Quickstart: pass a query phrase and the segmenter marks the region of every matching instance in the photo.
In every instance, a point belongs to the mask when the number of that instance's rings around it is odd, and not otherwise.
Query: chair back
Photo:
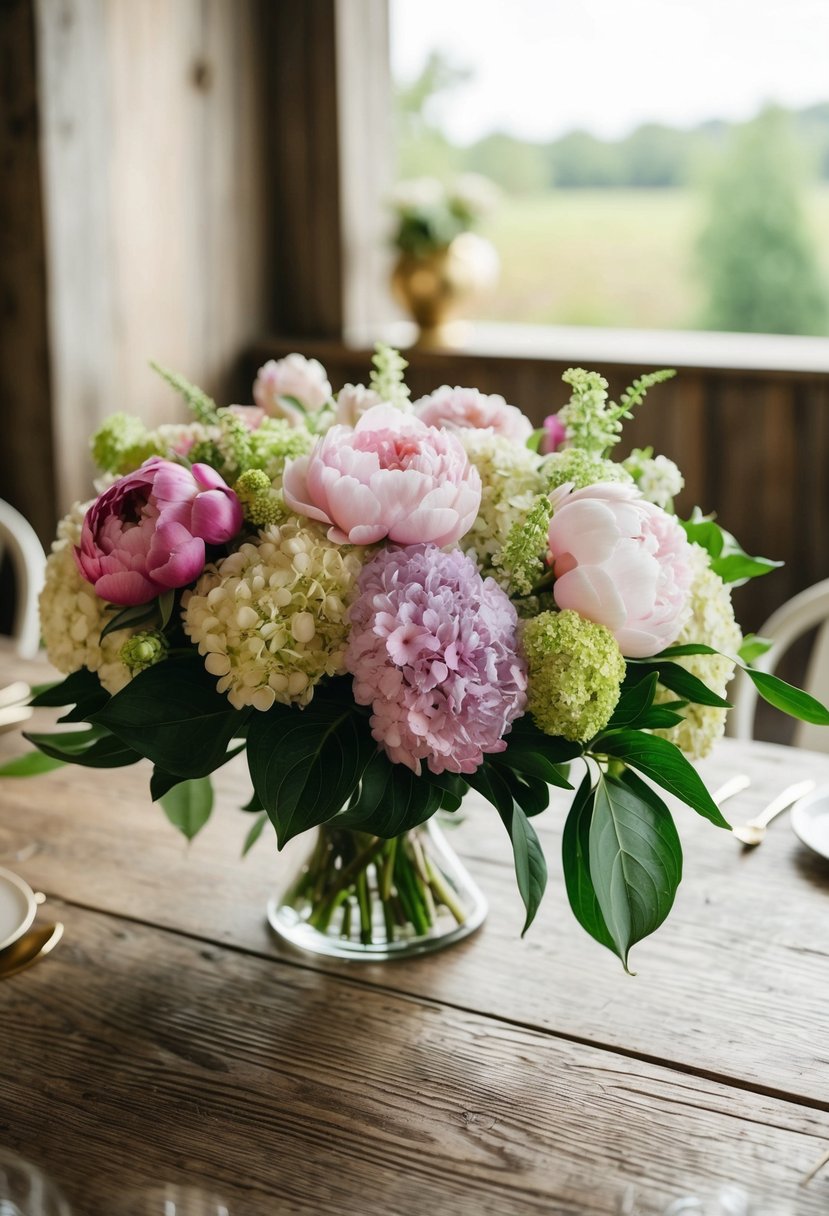
[[[773,614],[760,631],[760,635],[770,640],[773,646],[754,664],[760,670],[774,672],[783,656],[797,639],[817,627],[803,688],[825,704],[829,703],[829,578],[796,595]],[[754,721],[758,694],[751,681],[740,672],[733,701],[734,708],[729,717],[730,734],[735,738],[749,739],[754,736]],[[829,753],[829,728],[798,722],[793,740],[795,746]]]
[[[44,581],[46,556],[35,531],[26,519],[14,508],[0,499],[0,555],[7,553],[10,559],[14,581],[15,603],[12,621],[12,636],[17,653],[22,657],[33,657],[37,654],[40,638],[38,611],[38,597]]]

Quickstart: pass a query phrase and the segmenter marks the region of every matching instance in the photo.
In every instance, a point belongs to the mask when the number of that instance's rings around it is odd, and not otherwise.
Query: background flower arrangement
[[[361,940],[372,940],[374,900],[388,940],[429,929],[440,906],[462,920],[444,875],[408,833],[442,810],[454,814],[470,787],[491,803],[509,833],[528,929],[544,892],[548,869],[532,820],[548,806],[550,786],[575,790],[563,837],[563,872],[572,909],[586,931],[622,958],[667,917],[682,872],[680,840],[657,785],[720,827],[728,827],[692,764],[724,732],[727,683],[739,661],[769,702],[807,721],[829,724],[829,712],[809,695],[749,666],[764,644],[740,636],[728,585],[769,571],[776,563],[749,556],[708,516],[680,522],[671,507],[683,481],[675,464],[646,450],[614,462],[623,420],[669,372],[645,375],[613,404],[602,376],[576,368],[565,374],[570,400],[538,430],[502,397],[446,386],[411,404],[398,352],[379,347],[369,385],[332,390],[322,366],[297,354],[263,366],[254,385],[254,406],[221,408],[176,374],[162,372],[193,409],[194,422],[148,431],[138,419],[114,414],[91,442],[103,476],[96,499],[76,506],[58,528],[41,601],[42,630],[49,657],[68,678],[39,692],[35,705],[72,706],[61,721],[87,724],[75,732],[28,736],[37,747],[29,770],[65,762],[108,768],[150,759],[152,795],[189,837],[212,811],[209,775],[244,748],[254,789],[247,849],[271,821],[280,845],[313,826],[328,829],[300,883],[311,923],[328,932],[336,910],[347,936],[353,907],[359,911]]]

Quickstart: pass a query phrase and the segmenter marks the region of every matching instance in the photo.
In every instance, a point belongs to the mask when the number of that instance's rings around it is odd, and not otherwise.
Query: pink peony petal
[[[159,588],[143,575],[136,571],[122,571],[118,573],[107,574],[98,579],[94,586],[96,594],[102,599],[113,604],[128,606],[143,604],[148,602],[157,596]]]
[[[193,502],[190,527],[193,534],[211,544],[222,544],[231,539],[241,528],[243,521],[243,511],[235,494],[227,489],[222,481],[222,488],[201,492]]]

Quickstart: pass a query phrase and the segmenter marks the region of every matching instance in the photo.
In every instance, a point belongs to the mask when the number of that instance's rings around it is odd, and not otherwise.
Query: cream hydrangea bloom
[[[80,540],[82,522],[90,503],[78,503],[58,526],[58,533],[46,562],[45,582],[39,598],[41,632],[50,662],[65,675],[86,668],[96,673],[103,687],[112,694],[121,690],[131,679],[130,669],[120,659],[121,646],[137,631],[133,628],[114,631],[101,641],[100,634],[111,612],[109,606],[95,594],[92,586],[81,575],[73,556],[73,548]]]
[[[538,495],[547,492],[546,481],[541,473],[542,458],[521,444],[497,435],[488,430],[464,429],[456,432],[471,462],[478,469],[482,484],[482,497],[478,515],[470,530],[459,543],[466,553],[476,559],[483,574],[493,576],[503,587],[509,584],[509,576],[494,566],[493,559],[499,553],[506,542],[513,524],[523,520],[533,506]]]
[[[691,547],[693,575],[690,597],[691,615],[677,639],[677,644],[701,643],[728,654],[736,654],[742,642],[742,634],[736,622],[732,605],[730,588],[710,568],[708,553],[695,543]],[[699,759],[707,755],[717,740],[724,734],[727,709],[691,704],[682,711],[684,718],[682,723],[670,729],[654,732],[678,745],[690,758]],[[724,698],[736,664],[724,656],[694,655],[674,660],[700,679],[716,694]],[[660,687],[656,698],[657,702],[675,701],[677,695]]]
[[[275,703],[305,705],[311,701],[314,686],[322,677],[343,674],[348,627],[346,613],[362,563],[357,551],[329,542],[322,527],[293,516],[280,525],[269,527],[213,566],[208,566],[193,591],[183,596],[185,631],[205,658],[205,668],[219,680],[217,686],[237,709],[250,706],[265,712]]]

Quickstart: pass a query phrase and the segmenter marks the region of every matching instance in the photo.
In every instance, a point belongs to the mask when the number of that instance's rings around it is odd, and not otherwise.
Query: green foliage
[[[203,391],[180,374],[151,361],[149,366],[171,387],[182,396],[197,419],[205,425],[217,425],[219,421],[219,412],[214,401]]]
[[[733,135],[711,187],[708,220],[698,242],[698,263],[709,300],[702,319],[705,328],[728,331],[794,334],[823,334],[827,332],[827,295],[818,271],[816,250],[802,210],[802,181],[789,122],[784,112],[771,107]]]
[[[704,516],[696,510],[691,519],[687,521],[679,520],[689,540],[703,548],[709,554],[711,570],[725,582],[740,585],[752,578],[767,574],[784,563],[761,557],[752,557],[746,554],[734,537],[719,526],[712,518]]]
[[[193,839],[209,819],[213,808],[214,798],[212,784],[208,776],[178,783],[160,797],[160,802],[169,821],[182,832],[188,841]]]
[[[42,774],[63,766],[67,762],[55,756],[48,756],[40,751],[34,751],[6,762],[0,766],[0,777],[28,777]]]

